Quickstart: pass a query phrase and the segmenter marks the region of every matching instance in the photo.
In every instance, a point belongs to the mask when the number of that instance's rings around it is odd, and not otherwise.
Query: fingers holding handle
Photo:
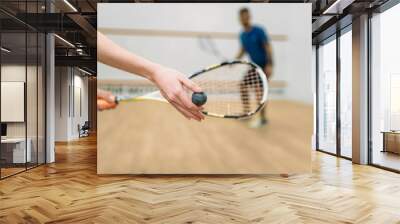
[[[101,110],[114,109],[117,105],[116,97],[110,92],[104,90],[98,89],[97,92],[97,104],[98,110]]]

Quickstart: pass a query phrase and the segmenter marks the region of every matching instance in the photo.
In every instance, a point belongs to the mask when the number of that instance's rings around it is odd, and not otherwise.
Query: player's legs
[[[256,86],[256,93],[257,101],[260,102],[263,96],[264,88],[263,84],[260,80],[259,85]],[[260,121],[261,125],[266,124],[267,121],[266,116],[266,110],[267,102],[265,102],[265,104],[263,108],[259,111]]]
[[[247,75],[242,81],[240,84],[240,93],[243,106],[244,111],[245,113],[249,113],[251,111],[250,107],[249,96],[249,79]]]
[[[264,106],[260,111],[260,116],[261,122],[262,124],[266,124],[267,123],[266,112],[266,105],[267,107],[266,103]]]
[[[263,108],[259,111],[252,123],[249,125],[254,128],[258,128],[266,124],[267,123],[266,112],[266,103]],[[256,88],[254,90],[255,94],[256,92],[255,96],[258,102],[261,102],[261,100],[263,96],[264,91],[264,87],[262,81],[257,78],[257,80],[253,80],[253,84],[255,84],[257,85],[253,85],[252,88]]]

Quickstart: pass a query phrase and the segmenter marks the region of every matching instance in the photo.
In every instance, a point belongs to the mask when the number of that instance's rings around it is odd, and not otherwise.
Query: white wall
[[[208,32],[227,32],[238,33],[241,29],[238,18],[238,10],[244,6],[249,8],[253,16],[254,23],[263,26],[270,35],[283,35],[287,37],[288,41],[272,41],[275,65],[273,79],[286,81],[288,85],[286,92],[286,98],[309,103],[313,103],[311,73],[311,4],[181,4],[117,4],[98,4],[98,28],[148,29],[155,30],[189,31]],[[206,66],[220,62],[220,59],[201,50],[199,46],[199,39],[195,38],[163,36],[119,36],[106,34],[115,42],[133,52],[159,63],[173,67],[185,73],[190,74]],[[215,45],[225,58],[233,59],[239,48],[239,39],[214,39]],[[99,63],[98,69],[99,73],[98,78],[102,79],[119,78],[123,79],[134,78],[132,76]]]
[[[1,81],[1,108],[5,109],[1,111],[1,122],[24,122],[25,118],[24,118],[25,86],[25,82],[7,82]]]
[[[82,73],[80,73],[76,74],[77,70],[75,70],[74,81],[73,83],[74,87],[74,96],[72,96],[74,99],[74,104],[75,104],[72,110],[74,110],[72,114],[71,125],[72,129],[71,131],[71,135],[75,138],[79,137],[79,133],[77,128],[78,124],[83,125],[85,121],[88,121],[88,78],[86,77],[81,76]],[[82,110],[81,112],[79,111]]]
[[[79,138],[78,137],[78,124],[83,125],[88,119],[88,78],[81,75],[84,74],[75,68],[67,67],[56,67],[55,94],[55,141],[67,141]],[[79,110],[79,105],[82,105],[82,114]],[[80,93],[82,97],[78,97]]]
[[[67,122],[68,112],[68,87],[69,83],[68,68],[66,67],[56,67],[55,70],[55,141],[66,141],[68,138],[68,126]]]
[[[9,64],[5,65],[1,65],[1,81],[9,81],[26,82],[25,77],[26,79],[26,72],[27,70],[29,75],[35,68],[31,66],[25,67],[25,65]],[[25,129],[26,123],[24,122],[8,122],[7,127],[7,136],[10,137],[25,137]],[[36,94],[31,94],[27,93],[28,97],[36,97]],[[29,121],[33,120],[32,117],[28,117]],[[2,108],[2,110],[6,110],[6,108]]]
[[[1,81],[4,82],[17,82],[26,83],[25,77],[26,75],[26,70],[27,68],[29,72],[30,71],[34,68],[30,66],[26,68],[25,66],[9,64],[7,65],[2,65],[1,68]],[[19,119],[17,119],[21,122],[12,122],[8,124],[8,129],[13,130],[12,133],[13,132],[17,135],[18,131],[21,136],[17,137],[25,136],[24,121],[24,89],[23,88],[19,94],[23,96],[18,97],[22,100],[22,108],[18,108],[21,111],[16,111],[15,113],[19,114]],[[10,109],[5,107],[4,102],[2,102],[2,115],[6,114],[7,113],[13,113]],[[19,131],[14,128],[19,127],[23,128],[24,129]],[[3,99],[8,98],[10,97],[2,95],[1,98]],[[2,94],[4,94],[3,90],[2,88]],[[18,104],[21,104],[21,102],[18,102]],[[4,121],[4,119],[2,116],[2,120]]]

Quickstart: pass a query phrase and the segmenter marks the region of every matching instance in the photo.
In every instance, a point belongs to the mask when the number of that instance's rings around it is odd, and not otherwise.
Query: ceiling
[[[28,59],[32,58],[36,55],[37,47],[29,42],[38,33],[49,32],[53,32],[58,35],[55,39],[55,43],[56,65],[78,66],[96,74],[96,31],[97,23],[96,6],[98,1],[92,0],[68,0],[67,3],[63,0],[48,0],[47,5],[45,0],[38,1],[36,0],[0,0],[0,24],[2,32],[2,45],[13,51],[6,54],[2,52],[3,60],[16,62],[24,59],[26,54]],[[29,35],[25,36],[26,31],[35,33],[35,35]]]
[[[62,39],[56,38],[55,42],[56,46],[56,64],[61,65],[79,66],[87,68],[95,73],[97,56],[96,53],[97,3],[148,2],[181,2],[183,1],[148,0],[47,0],[47,5],[45,0],[0,0],[0,23],[2,32],[7,34],[3,36],[4,40],[2,43],[8,42],[10,47],[15,48],[15,54],[23,51],[25,44],[24,34],[25,30],[44,32],[54,32],[59,35]],[[287,3],[312,3],[312,8],[313,38],[314,42],[330,34],[326,32],[340,20],[346,17],[350,17],[374,8],[384,3],[389,0],[253,0],[252,2]],[[204,0],[200,1],[192,0],[189,2],[216,2]],[[66,40],[75,46],[73,47],[61,39]],[[220,0],[220,2],[233,2],[228,0]],[[31,52],[30,47],[35,45],[29,45],[28,52]]]

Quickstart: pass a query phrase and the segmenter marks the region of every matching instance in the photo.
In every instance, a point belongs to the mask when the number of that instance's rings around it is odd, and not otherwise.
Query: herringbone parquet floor
[[[314,153],[313,174],[305,175],[295,175],[285,178],[277,175],[257,176],[240,175],[208,176],[96,176],[96,139],[91,137],[80,141],[57,145],[57,163],[40,167],[7,179],[0,181],[0,223],[152,223],[374,223],[400,223],[400,175],[367,166],[352,165],[350,161],[340,159],[321,153]]]

